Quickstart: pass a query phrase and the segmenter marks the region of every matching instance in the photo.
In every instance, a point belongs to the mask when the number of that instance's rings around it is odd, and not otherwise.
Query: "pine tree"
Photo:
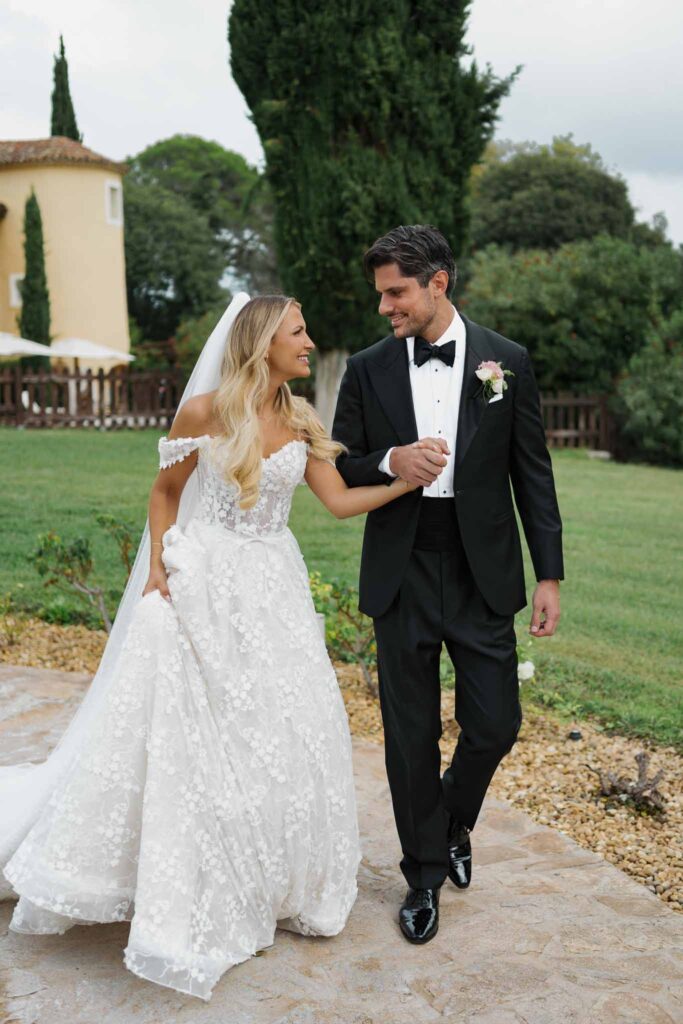
[[[377,237],[401,223],[430,223],[439,226],[457,253],[463,249],[467,228],[466,191],[471,166],[478,160],[492,134],[499,105],[515,76],[498,80],[488,67],[483,71],[462,62],[469,52],[464,39],[470,0],[376,0],[372,5],[356,0],[235,0],[228,25],[233,76],[247,100],[264,148],[267,174],[275,199],[275,238],[283,287],[300,300],[311,335],[321,350],[357,350],[386,333],[386,325],[377,317],[375,293],[362,273],[362,253]]]
[[[60,34],[60,53],[54,57],[54,67],[53,72],[54,84],[52,98],[51,136],[64,136],[82,142],[82,137],[79,133],[69,87],[68,68],[62,36]]]
[[[25,205],[24,227],[25,275],[21,285],[22,307],[17,321],[21,337],[47,345],[50,343],[50,305],[45,266],[44,247],[42,221],[39,204],[33,189]]]

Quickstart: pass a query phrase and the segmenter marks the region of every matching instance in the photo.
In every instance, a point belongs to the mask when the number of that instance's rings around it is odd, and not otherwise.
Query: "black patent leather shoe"
[[[462,890],[470,885],[472,870],[472,851],[468,828],[453,820],[450,827],[448,835],[449,863],[448,876],[455,886]]]
[[[432,939],[438,931],[439,915],[439,888],[409,888],[405,899],[399,911],[399,925],[405,937],[412,943],[425,943]]]

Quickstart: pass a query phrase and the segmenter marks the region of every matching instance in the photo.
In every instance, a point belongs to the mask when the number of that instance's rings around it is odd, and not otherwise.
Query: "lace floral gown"
[[[293,491],[302,480],[308,453],[305,441],[292,441],[263,462],[260,497],[253,510],[239,510],[234,491],[220,476],[211,437],[159,441],[162,468],[198,450],[199,506],[184,530],[174,524],[162,538],[172,603],[155,591],[140,599],[117,664],[115,680],[93,731],[37,822],[4,869],[20,898],[11,921],[13,931],[44,934],[62,932],[77,923],[131,920],[124,964],[140,977],[207,999],[224,971],[273,943],[276,926],[308,935],[335,935],[343,928],[356,896],[356,873],[360,857],[348,724],[345,709],[316,619],[303,558],[287,523]]]

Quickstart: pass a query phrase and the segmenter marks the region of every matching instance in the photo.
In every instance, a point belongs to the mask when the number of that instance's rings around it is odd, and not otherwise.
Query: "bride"
[[[337,518],[379,508],[409,490],[405,481],[348,489],[333,465],[341,446],[330,440],[309,404],[291,394],[287,380],[310,376],[309,355],[313,348],[298,302],[281,296],[236,297],[205,346],[168,436],[159,440],[160,470],[151,492],[148,525],[98,673],[67,732],[46,763],[0,768],[0,864],[18,902],[9,928],[19,933],[58,934],[78,923],[131,921],[124,964],[142,978],[207,1000],[223,972],[273,943],[276,926],[307,935],[335,935],[343,929],[356,896],[356,873],[360,857],[348,724],[342,698],[319,630],[302,555],[287,523],[293,492],[303,481]]]

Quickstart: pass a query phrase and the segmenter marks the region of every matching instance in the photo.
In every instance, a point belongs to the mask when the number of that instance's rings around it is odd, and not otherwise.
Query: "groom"
[[[459,314],[449,299],[456,277],[454,258],[445,237],[432,226],[400,226],[377,240],[365,254],[364,267],[380,296],[379,312],[390,321],[391,335],[350,357],[339,394],[332,435],[349,449],[338,458],[338,469],[350,487],[388,482],[398,475],[419,488],[367,516],[360,573],[360,609],[374,619],[387,772],[402,853],[401,868],[410,888],[399,912],[399,924],[408,941],[424,944],[437,933],[440,888],[447,875],[459,889],[470,885],[472,857],[469,837],[497,765],[514,744],[521,723],[514,614],[526,604],[522,554],[510,483],[538,580],[534,593],[530,632],[538,638],[553,635],[559,618],[559,580],[563,578],[561,522],[535,381],[526,349]],[[443,642],[456,670],[455,715],[461,730],[451,763],[441,779],[439,741],[441,734],[439,659]],[[476,376],[480,362],[499,362],[508,388],[496,392]]]

